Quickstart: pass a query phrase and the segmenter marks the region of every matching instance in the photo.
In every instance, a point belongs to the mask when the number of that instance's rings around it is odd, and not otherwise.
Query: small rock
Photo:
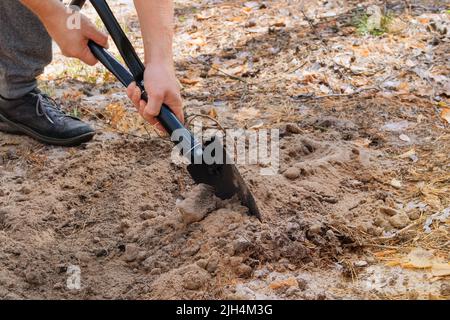
[[[154,218],[158,215],[153,211],[143,211],[142,213],[141,211],[140,218],[143,220],[155,219]]]
[[[147,257],[147,252],[143,251],[140,251],[137,256],[136,259],[136,261],[140,262],[144,261]]]
[[[367,266],[368,264],[368,262],[363,260],[358,261],[354,262],[354,266],[357,267],[362,268]]]
[[[295,180],[296,179],[300,176],[300,171],[299,169],[295,167],[291,167],[286,170],[283,175],[287,178],[291,180]]]
[[[245,27],[247,28],[251,28],[256,26],[257,24],[256,20],[254,19],[250,19],[245,23]]]
[[[308,288],[308,284],[307,280],[303,279],[304,278],[297,277],[296,279],[298,284],[298,288],[303,291],[307,289]]]
[[[197,265],[202,268],[205,269],[206,269],[206,267],[208,263],[209,262],[205,259],[201,259],[197,261]]]
[[[289,287],[286,291],[285,293],[286,297],[290,297],[298,295],[300,292],[300,290],[298,288],[294,287]]]
[[[245,238],[243,236],[239,236],[238,239],[234,240],[233,242],[234,254],[239,254],[244,252],[252,246],[251,242],[250,242]]]
[[[212,257],[208,262],[206,268],[207,271],[211,273],[215,272],[217,270],[219,263],[219,259],[216,255],[215,257]]]
[[[311,234],[318,234],[320,233],[322,228],[322,224],[317,223],[312,225],[309,228],[308,232]]]
[[[154,208],[153,207],[151,204],[145,204],[143,205],[142,205],[138,208],[142,211],[148,211]]]
[[[61,283],[56,283],[55,285],[54,283],[53,289],[56,290],[60,290],[64,288],[63,284]]]
[[[394,179],[391,180],[390,185],[398,189],[402,188],[402,184],[400,180],[394,178]]]
[[[415,209],[408,211],[405,213],[408,215],[409,219],[414,220],[416,220],[420,218],[420,214],[419,210]]]
[[[94,237],[93,239],[93,243],[98,243],[102,240],[98,237]]]
[[[195,265],[194,264],[194,268],[192,268],[183,275],[183,281],[182,285],[184,289],[191,290],[198,290],[205,286],[208,281],[209,281],[210,277],[209,273],[208,273],[203,269]]]
[[[401,134],[399,137],[399,139],[405,142],[409,142],[407,143],[411,142],[411,141],[410,137],[404,134]]]
[[[247,278],[251,276],[253,269],[249,266],[245,264],[240,264],[235,270],[236,274],[241,277],[243,278]]]
[[[32,192],[31,188],[30,188],[27,186],[23,186],[20,190],[21,193],[27,195],[31,193]]]
[[[188,256],[192,256],[198,253],[200,249],[200,245],[196,244],[195,245],[189,246],[183,250],[183,254]]]
[[[94,253],[95,253],[96,257],[100,258],[101,257],[106,257],[108,255],[108,251],[106,249],[102,248],[101,249],[97,249]]]
[[[405,227],[409,224],[410,221],[408,216],[404,213],[400,213],[388,218],[389,221],[392,226],[396,228],[401,229]]]
[[[298,134],[302,132],[300,128],[297,124],[287,124],[286,127],[286,132],[288,132],[294,134]]]
[[[389,207],[383,206],[379,208],[380,212],[387,215],[392,216],[396,215],[400,213],[398,210],[397,210]]]
[[[130,220],[124,219],[120,221],[119,229],[122,233],[123,232],[129,228],[130,228],[131,224]]]
[[[162,270],[159,268],[154,268],[150,271],[150,275],[158,275],[162,273]]]
[[[26,282],[32,285],[39,285],[43,283],[42,275],[35,271],[26,271],[25,274],[25,278]]]
[[[132,262],[136,260],[138,256],[139,252],[139,248],[137,246],[133,245],[127,245],[126,248],[124,256],[124,260],[127,262]]]
[[[5,191],[1,189],[0,190],[0,197],[6,196],[5,195]]]
[[[440,291],[441,295],[446,297],[450,297],[450,283],[443,283],[440,288]]]

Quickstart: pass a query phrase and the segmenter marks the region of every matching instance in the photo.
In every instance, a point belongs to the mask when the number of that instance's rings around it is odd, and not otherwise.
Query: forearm
[[[141,26],[145,52],[145,63],[160,63],[173,64],[173,53],[172,49],[174,28],[173,25],[174,9],[172,0],[134,0]]]
[[[41,21],[45,24],[50,22],[52,16],[56,14],[61,14],[59,13],[65,12],[65,7],[63,3],[58,0],[48,0],[44,1],[40,0],[20,0],[20,2],[38,16]]]

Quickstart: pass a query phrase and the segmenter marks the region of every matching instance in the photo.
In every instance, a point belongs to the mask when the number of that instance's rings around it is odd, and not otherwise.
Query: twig
[[[312,99],[316,100],[333,97],[347,97],[359,94],[366,91],[377,90],[377,91],[381,90],[377,87],[368,87],[370,88],[365,88],[358,90],[354,91],[356,92],[345,94],[334,94],[319,96],[314,96],[314,95],[295,98],[293,99],[295,100],[305,100]]]
[[[211,66],[211,68],[231,78],[235,80],[241,81],[242,82],[248,84],[248,82],[242,78],[237,76],[232,75],[214,66]]]

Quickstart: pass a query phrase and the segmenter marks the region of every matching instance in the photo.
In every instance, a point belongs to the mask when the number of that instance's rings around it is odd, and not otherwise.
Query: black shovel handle
[[[93,41],[89,41],[88,45],[90,49],[94,55],[110,72],[114,74],[117,79],[127,88],[131,83],[135,81],[133,75],[115,58],[106,50],[102,47]],[[184,126],[174,114],[167,105],[163,104],[162,106],[160,115],[157,118],[158,120],[168,132],[171,135],[174,131],[179,129],[183,129],[187,130]],[[145,101],[148,101],[148,96],[143,87],[142,83],[137,83],[143,93],[141,98]]]
[[[134,81],[142,92],[142,99],[147,102],[148,96],[143,83],[143,75],[145,68],[134,49],[105,0],[90,0],[107,28],[119,51],[130,71],[125,68],[122,64],[105,49],[93,41],[89,41],[88,46],[96,58],[127,88]],[[202,144],[198,142],[194,135],[185,127],[166,104],[163,104],[157,119],[166,130],[172,137],[172,141],[183,151],[183,155],[193,162],[198,162],[203,156],[203,148]],[[74,0],[70,3],[80,8],[85,4],[86,0]],[[172,134],[177,131],[176,135]]]

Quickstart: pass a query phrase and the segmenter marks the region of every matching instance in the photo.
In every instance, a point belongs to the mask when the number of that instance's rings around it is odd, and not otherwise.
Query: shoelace
[[[54,124],[54,120],[50,117],[49,112],[50,110],[54,111],[53,114],[57,116],[65,116],[65,114],[59,107],[57,102],[52,98],[45,94],[41,93],[36,93],[38,100],[37,98],[36,107],[36,114],[39,116],[45,116],[45,117],[50,123]]]

